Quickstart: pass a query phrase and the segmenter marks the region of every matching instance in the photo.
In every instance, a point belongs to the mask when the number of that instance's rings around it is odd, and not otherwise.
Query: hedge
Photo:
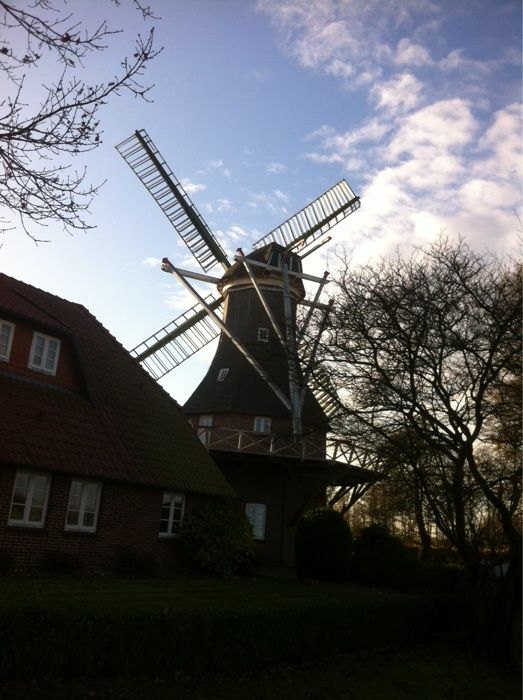
[[[448,617],[438,600],[427,596],[393,595],[385,594],[362,601],[361,596],[352,601],[334,595],[313,606],[304,599],[283,607],[276,605],[236,608],[232,605],[206,609],[131,609],[99,610],[17,605],[0,610],[0,677],[6,679],[23,679],[43,677],[148,676],[167,676],[177,673],[205,674],[220,671],[240,673],[286,663],[298,663],[332,654],[400,646],[432,639]]]

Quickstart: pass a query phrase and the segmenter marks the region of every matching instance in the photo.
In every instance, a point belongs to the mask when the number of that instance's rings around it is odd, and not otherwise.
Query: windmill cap
[[[244,263],[250,261],[254,263],[250,268],[250,272],[261,285],[281,288],[283,284],[282,271],[283,262],[287,262],[289,270],[293,272],[301,272],[301,258],[295,253],[287,251],[283,246],[275,242],[271,242],[261,248],[254,250],[247,255],[243,255],[243,251],[239,248],[235,257],[236,262],[226,271],[218,284],[218,290],[225,296],[234,286],[235,290],[245,287],[253,287]],[[293,295],[301,299],[305,296],[305,290],[301,278],[290,276],[290,290]]]

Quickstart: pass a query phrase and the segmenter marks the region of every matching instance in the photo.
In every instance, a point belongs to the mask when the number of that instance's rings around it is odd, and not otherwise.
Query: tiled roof
[[[204,494],[233,495],[232,489],[189,426],[178,405],[136,362],[106,329],[83,306],[69,302],[0,273],[0,310],[72,340],[85,384],[85,391],[75,392],[50,386],[0,371],[0,395],[3,407],[0,425],[0,463],[37,467]]]

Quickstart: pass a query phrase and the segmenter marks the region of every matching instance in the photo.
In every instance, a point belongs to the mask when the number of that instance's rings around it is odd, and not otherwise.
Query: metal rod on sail
[[[296,353],[290,293],[288,263],[283,263],[283,281],[284,303],[284,309],[286,325],[286,349],[289,377],[289,386],[293,432],[295,438],[302,436],[301,408],[299,379],[298,362]]]
[[[211,319],[237,348],[272,390],[288,410],[292,412],[292,408],[289,400],[276,384],[273,383],[265,371],[252,355],[248,351],[241,342],[237,340],[218,316],[212,311],[203,298],[190,284],[176,267],[165,257],[162,261],[162,270],[174,274],[182,283],[185,287],[201,304]]]

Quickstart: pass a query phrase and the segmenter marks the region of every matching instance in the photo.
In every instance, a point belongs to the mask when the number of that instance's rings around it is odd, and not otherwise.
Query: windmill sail
[[[336,391],[333,386],[328,373],[323,368],[319,367],[310,375],[308,384],[313,394],[328,418],[332,418],[338,412],[340,407]]]
[[[206,345],[219,335],[215,325],[210,321],[206,311],[197,303],[186,312],[175,319],[130,351],[131,355],[145,367],[154,379],[158,380]],[[223,305],[223,299],[209,295],[205,300],[212,310],[217,310]]]
[[[274,241],[290,250],[301,245],[305,246],[312,243],[341,221],[360,207],[360,199],[354,193],[346,181],[342,180],[254,244],[254,248],[259,248]]]
[[[205,272],[207,272],[219,262],[226,270],[230,265],[225,253],[187,194],[145,131],[141,129],[115,147],[153,197]]]

